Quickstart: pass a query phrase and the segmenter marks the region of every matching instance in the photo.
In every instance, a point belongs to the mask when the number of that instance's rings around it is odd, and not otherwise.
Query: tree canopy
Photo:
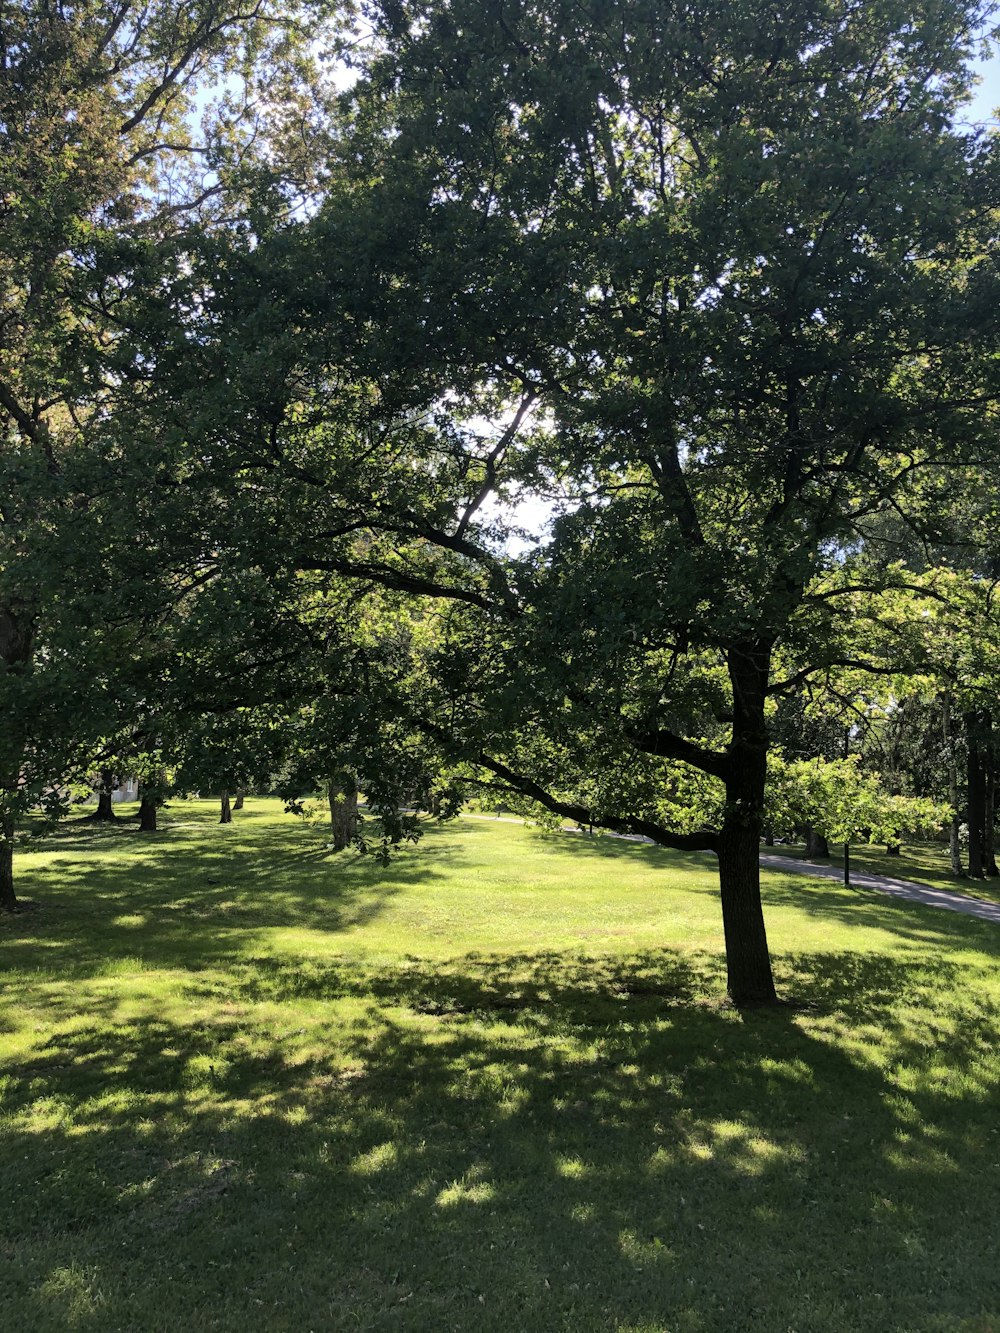
[[[766,813],[768,751],[781,704],[844,673],[889,680],[929,661],[919,610],[927,601],[956,599],[934,586],[943,551],[958,551],[976,589],[996,491],[998,162],[994,139],[956,126],[990,7],[963,3],[776,6],[762,1],[678,9],[655,0],[563,4],[373,1],[333,49],[352,72],[297,119],[304,156],[281,167],[292,137],[280,132],[254,168],[218,174],[219,213],[164,230],[144,249],[145,270],[114,341],[115,384],[142,385],[119,417],[124,494],[137,491],[182,579],[223,579],[238,570],[287,586],[307,625],[320,595],[352,610],[338,622],[338,654],[370,664],[378,680],[351,734],[392,731],[401,753],[420,745],[470,782],[525,796],[553,814],[718,854],[731,995],[742,1003],[775,999],[759,892],[758,849]],[[408,627],[388,670],[371,625],[387,616]],[[552,515],[538,541],[518,533],[518,505],[530,497]],[[326,693],[353,695],[344,672],[322,670]]]

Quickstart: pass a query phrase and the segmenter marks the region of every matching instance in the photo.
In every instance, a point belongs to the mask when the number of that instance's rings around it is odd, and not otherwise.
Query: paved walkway
[[[1000,904],[959,893],[851,868],[851,886],[868,888],[881,893],[926,905],[973,916],[1000,924]],[[781,870],[791,870],[843,882],[843,870],[838,867],[822,865],[787,856],[764,853],[760,854],[760,865]]]

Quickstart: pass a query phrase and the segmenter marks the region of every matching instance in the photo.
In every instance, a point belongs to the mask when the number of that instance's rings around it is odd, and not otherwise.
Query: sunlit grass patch
[[[864,844],[851,846],[851,868],[858,872],[869,872],[1000,903],[1000,880],[994,877],[974,878],[952,874],[949,847],[941,842],[903,843],[898,854],[890,855],[884,846]],[[787,844],[766,849],[769,854],[805,857],[805,845]],[[821,863],[843,869],[842,847],[833,844],[830,857]],[[964,851],[961,857],[965,865],[966,859]]]

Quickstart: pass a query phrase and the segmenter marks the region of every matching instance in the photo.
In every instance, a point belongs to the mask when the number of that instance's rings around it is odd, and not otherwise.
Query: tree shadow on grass
[[[123,834],[128,854],[111,865],[85,855],[47,867],[38,909],[0,918],[6,966],[31,971],[53,967],[81,978],[90,976],[113,960],[140,957],[148,964],[194,968],[210,966],[251,949],[261,930],[308,928],[333,934],[370,923],[406,888],[440,879],[461,850],[455,840],[439,839],[431,854],[403,856],[387,867],[352,853],[335,854],[293,836],[262,837],[257,829],[249,836],[225,836],[212,843],[139,843]],[[76,838],[58,848],[76,857]]]
[[[1000,928],[996,923],[940,908],[882,894],[874,890],[846,886],[834,880],[810,877],[806,874],[767,868],[762,871],[762,894],[765,910],[775,906],[788,906],[823,920],[853,927],[872,927],[923,947],[934,945],[946,949],[957,945],[996,953],[1000,948]]]
[[[110,995],[88,1011],[88,1025],[56,1034],[2,1083],[7,1130],[3,1193],[19,1202],[0,1216],[0,1303],[26,1327],[127,1327],[663,1330],[714,1333],[783,1329],[925,1333],[984,1327],[975,1321],[1000,1305],[990,1223],[997,1209],[996,1068],[985,1057],[1000,1036],[998,1012],[955,974],[938,978],[936,1007],[932,961],[818,954],[781,960],[789,981],[814,1010],[739,1013],[717,1002],[719,960],[707,955],[652,951],[614,960],[538,953],[500,959],[475,954],[438,965],[415,959],[390,975],[354,963],[290,969],[266,959],[246,964],[189,1025],[154,1014],[119,1017]]]

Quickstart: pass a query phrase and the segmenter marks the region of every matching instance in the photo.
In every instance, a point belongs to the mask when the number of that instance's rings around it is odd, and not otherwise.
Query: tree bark
[[[341,773],[330,779],[328,786],[328,796],[331,822],[332,844],[335,851],[344,850],[354,838],[357,826],[358,789],[353,775]]]
[[[220,824],[230,824],[232,821],[232,813],[229,794],[228,790],[223,790],[221,794]]]
[[[733,690],[733,727],[726,784],[726,808],[718,845],[720,884],[728,973],[728,990],[734,1005],[777,1004],[760,894],[759,848],[762,830],[768,741],[764,710],[770,660],[770,645],[762,643],[737,644],[730,650],[728,664]]]
[[[957,815],[952,818],[949,828],[949,856],[951,873],[956,876],[964,877],[965,873],[961,860],[960,837],[960,822]]]
[[[238,811],[243,809],[244,805],[245,792],[244,788],[241,787],[237,789],[236,798],[233,804],[233,810]]]
[[[0,821],[0,912],[14,912],[18,905],[14,887],[13,872],[13,848],[14,822],[12,818],[8,817]]]
[[[944,739],[948,761],[948,797],[953,813],[949,828],[949,849],[951,873],[956,876],[964,876],[960,851],[960,819],[958,813],[958,773],[955,749],[955,738],[951,707],[952,701],[950,688],[945,691],[943,702],[943,727]]]
[[[984,793],[983,810],[983,866],[984,874],[992,877],[1000,875],[995,856],[995,744],[991,713],[982,712],[981,755]]]
[[[968,873],[970,877],[981,878],[985,873],[984,854],[986,791],[981,750],[980,719],[976,712],[970,711],[965,714],[968,748],[967,777],[967,821],[969,841],[968,854]]]
[[[727,988],[734,1005],[775,1004],[777,998],[773,979],[760,894],[759,853],[759,831],[748,826],[738,830],[734,825],[719,838],[719,873],[727,963]]]
[[[806,831],[806,857],[813,859],[830,857],[830,851],[828,841],[824,835],[820,834],[810,825]]]
[[[139,831],[157,831],[157,801],[154,793],[148,793],[144,790],[141,794],[139,813]]]
[[[902,852],[901,844],[890,844],[886,846],[886,855],[890,857],[900,857]]]

